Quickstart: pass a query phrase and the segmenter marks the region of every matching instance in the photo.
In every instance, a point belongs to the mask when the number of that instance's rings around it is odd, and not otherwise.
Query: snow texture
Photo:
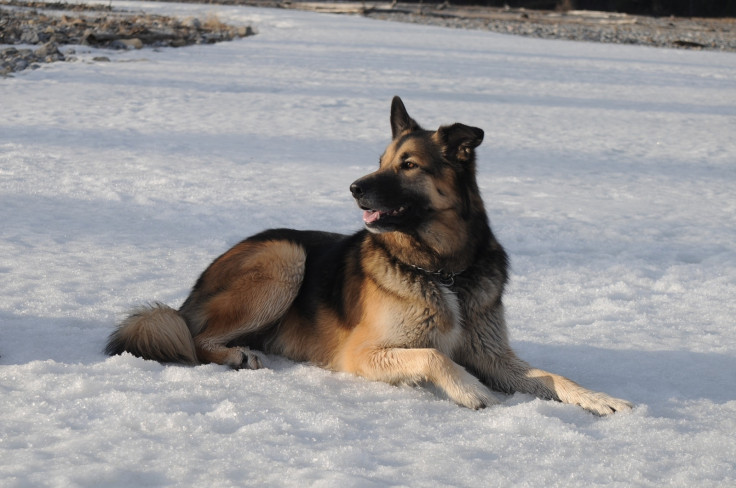
[[[105,53],[113,62],[91,62],[101,52],[78,46],[76,63],[56,63],[0,80],[0,483],[3,487],[280,486],[302,487],[457,486],[735,486],[736,467],[736,58],[734,54],[544,40],[283,10],[115,1],[116,7],[183,16],[215,15],[229,24],[253,24],[259,35],[228,43],[184,48]],[[530,363],[638,404],[633,412],[600,419],[578,408],[518,394],[485,411],[464,410],[427,388],[391,386],[267,356],[268,369],[236,372],[220,366],[167,366],[126,355],[108,358],[102,352],[106,337],[129,308],[155,299],[178,307],[205,266],[233,243],[264,228],[284,226],[350,232],[361,228],[361,214],[347,190],[350,182],[372,170],[389,139],[389,103],[394,94],[402,96],[410,113],[427,128],[458,121],[483,128],[487,136],[479,151],[479,180],[495,232],[510,254],[513,268],[506,303],[513,346]]]

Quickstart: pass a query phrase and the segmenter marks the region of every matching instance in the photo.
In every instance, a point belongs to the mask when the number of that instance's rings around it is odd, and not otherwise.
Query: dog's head
[[[456,219],[468,219],[472,207],[481,205],[475,180],[475,148],[482,142],[484,133],[481,129],[458,123],[441,127],[435,131],[424,130],[409,116],[403,103],[399,97],[394,97],[391,108],[392,141],[380,159],[380,165],[378,170],[355,181],[349,188],[359,207],[364,210],[363,219],[367,230],[376,233],[396,231],[415,234],[435,222]]]

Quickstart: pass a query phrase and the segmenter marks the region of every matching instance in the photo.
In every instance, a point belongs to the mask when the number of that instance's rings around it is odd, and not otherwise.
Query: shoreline
[[[448,3],[438,4],[410,3],[322,2],[258,0],[182,0],[187,3],[236,5],[304,10],[325,13],[363,16],[379,20],[478,30],[537,38],[637,45],[664,48],[736,52],[736,19],[663,18],[593,11],[574,11],[564,12],[490,7],[454,6]],[[174,46],[220,42],[255,34],[251,28],[238,30],[222,23],[143,14],[99,4],[73,4],[40,1],[0,0],[0,46],[0,78],[27,69],[36,69],[43,63],[74,60],[72,48],[64,54],[59,48],[65,45],[86,45],[111,49],[139,49],[143,47]]]
[[[442,26],[456,28],[483,30],[507,34],[539,38],[639,45],[666,48],[736,52],[736,18],[660,17],[597,11],[574,10],[568,11],[534,10],[529,9],[454,5],[448,1],[433,3],[415,3],[376,1],[244,0],[152,0],[161,2],[172,1],[191,3],[214,4],[293,9],[335,14],[358,15],[381,20]]]

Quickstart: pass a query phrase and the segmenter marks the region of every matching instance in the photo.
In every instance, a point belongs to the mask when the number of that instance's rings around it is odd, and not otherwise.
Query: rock
[[[53,42],[49,42],[44,44],[40,47],[34,51],[34,55],[40,58],[44,58],[52,54],[58,53],[58,46]]]
[[[245,37],[255,35],[255,31],[253,30],[251,26],[245,26],[243,27],[238,27],[237,34],[240,37]]]
[[[143,43],[140,39],[136,38],[130,39],[116,39],[110,43],[109,48],[114,49],[139,49],[143,48]]]
[[[197,18],[195,17],[191,17],[182,21],[182,26],[187,27],[194,29],[200,29],[202,25],[201,21]]]
[[[37,44],[39,41],[39,37],[35,30],[28,29],[23,29],[20,39],[20,44]]]
[[[94,32],[93,30],[88,28],[83,31],[81,35],[80,43],[84,45],[88,45],[90,44],[89,40],[94,37]]]
[[[13,67],[13,71],[21,71],[27,68],[29,64],[27,60],[24,58],[19,58],[15,60]]]

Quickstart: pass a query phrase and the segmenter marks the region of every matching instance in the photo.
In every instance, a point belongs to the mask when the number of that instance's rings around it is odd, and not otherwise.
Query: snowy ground
[[[3,487],[190,486],[728,486],[736,482],[736,54],[549,41],[280,10],[115,1],[114,5],[159,13],[202,16],[215,13],[226,22],[253,24],[260,34],[236,42],[190,48],[106,53],[112,63],[87,62],[98,53],[78,48],[79,63],[56,63],[0,81],[0,483]],[[267,227],[284,226],[350,232],[360,227],[360,212],[350,199],[348,183],[373,169],[389,137],[388,112],[392,95],[401,94],[412,116],[429,127],[459,121],[484,128],[487,136],[479,154],[480,181],[496,233],[511,255],[514,273],[506,302],[514,346],[527,361],[638,404],[634,412],[601,419],[573,407],[514,394],[501,406],[479,411],[464,410],[425,389],[387,386],[270,356],[266,370],[234,372],[220,366],[176,367],[125,356],[106,358],[101,351],[106,337],[129,306],[155,299],[178,307],[198,275],[214,257],[245,236]]]

